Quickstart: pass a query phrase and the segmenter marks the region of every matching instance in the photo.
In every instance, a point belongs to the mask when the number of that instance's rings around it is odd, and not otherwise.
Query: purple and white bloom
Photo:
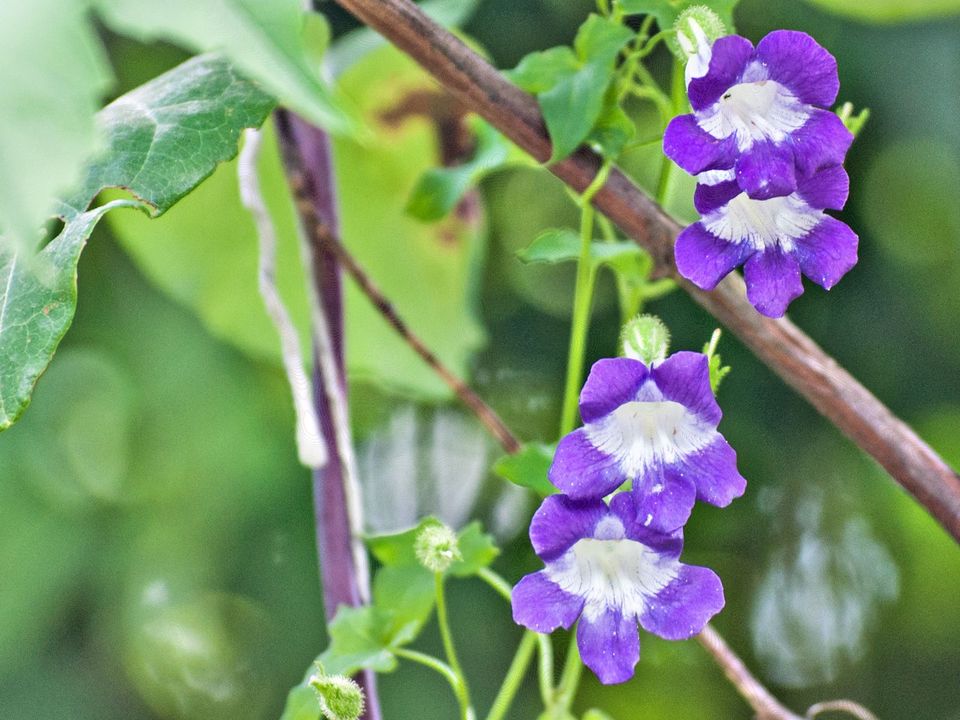
[[[576,499],[602,498],[630,480],[634,492],[643,498],[644,517],[636,518],[640,524],[670,532],[685,524],[696,498],[723,507],[745,492],[745,481],[736,468],[736,453],[716,429],[722,414],[711,390],[707,357],[701,353],[679,352],[648,367],[644,362],[630,358],[602,359],[595,363],[581,392],[579,407],[584,426],[561,439],[549,471],[549,479],[558,489]]]
[[[833,166],[808,177],[800,177],[796,191],[788,195],[763,200],[753,199],[741,191],[736,180],[722,179],[714,185],[699,184],[693,201],[702,219],[681,232],[675,246],[676,263],[679,273],[704,290],[712,290],[723,277],[736,267],[743,264],[748,299],[759,312],[770,317],[782,317],[790,302],[803,292],[801,273],[828,290],[857,262],[858,237],[847,225],[825,214],[823,209],[842,209],[848,195],[849,179],[842,166]]]
[[[734,169],[737,183],[751,198],[764,199],[787,195],[796,190],[799,178],[825,167],[841,164],[854,138],[839,118],[827,109],[835,102],[839,87],[836,59],[805,32],[778,30],[765,36],[755,48],[749,40],[735,35],[718,38],[710,48],[708,69],[702,75],[688,79],[688,94],[694,113],[675,117],[666,129],[663,146],[665,154],[694,176],[706,171]],[[703,57],[699,57],[696,73],[702,72]]]
[[[635,522],[637,498],[631,493],[618,493],[609,506],[600,499],[577,501],[562,495],[547,497],[531,521],[530,537],[535,551],[545,564],[544,570],[523,577],[512,594],[513,618],[518,624],[545,634],[559,627],[569,628],[578,618],[577,641],[582,659],[605,685],[629,680],[639,659],[638,624],[649,632],[673,641],[695,636],[724,605],[723,587],[717,575],[707,568],[684,565],[678,561],[683,543],[680,531],[662,534]]]

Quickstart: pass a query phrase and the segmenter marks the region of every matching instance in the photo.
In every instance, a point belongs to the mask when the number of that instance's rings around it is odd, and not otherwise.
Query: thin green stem
[[[671,116],[679,115],[682,111],[685,101],[684,67],[675,59],[672,68],[671,91]],[[659,178],[655,197],[658,203],[663,207],[669,190],[672,171],[674,166],[672,160],[665,155],[662,160]]]
[[[582,376],[591,305],[596,276],[596,267],[592,261],[590,252],[592,243],[595,211],[591,203],[593,197],[604,184],[608,176],[611,166],[609,162],[603,165],[580,199],[581,209],[581,220],[580,229],[581,247],[578,261],[564,397],[560,433],[561,437],[572,431],[576,425],[579,388]]]
[[[392,652],[399,657],[404,658],[425,666],[435,671],[445,678],[459,699],[459,687],[460,683],[459,679],[451,667],[439,659],[427,654],[412,650],[400,647],[401,648],[394,648]]]
[[[482,568],[477,573],[478,577],[490,586],[508,602],[512,601],[512,589],[509,583],[503,577],[488,568]]]
[[[469,690],[466,679],[456,653],[447,613],[446,601],[442,573],[434,573],[437,617],[447,661],[458,680],[457,687],[457,697],[460,704],[462,720],[470,720],[474,717],[470,702]]]
[[[537,644],[537,634],[528,630],[524,634],[498,693],[487,716],[487,720],[503,720],[525,676]]]
[[[576,632],[571,635],[567,655],[561,677],[560,683],[557,689],[558,705],[563,711],[569,711],[577,692],[582,673],[583,666],[576,640]]]
[[[536,636],[539,650],[538,681],[541,697],[545,708],[552,707],[554,700],[553,684],[554,680],[553,648],[549,635],[536,633],[528,630]]]

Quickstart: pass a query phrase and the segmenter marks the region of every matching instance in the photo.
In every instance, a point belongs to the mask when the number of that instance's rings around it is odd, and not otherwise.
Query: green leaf
[[[318,659],[328,674],[352,675],[361,669],[370,669],[379,672],[390,672],[396,668],[397,662],[392,650],[412,640],[416,629],[410,625],[397,629],[391,612],[372,606],[355,607],[341,606],[329,626],[331,643]]]
[[[210,175],[218,164],[236,155],[239,137],[244,128],[260,126],[272,109],[273,101],[252,83],[240,77],[228,61],[218,56],[201,56],[188,61],[114,101],[98,114],[98,123],[109,145],[89,170],[82,188],[63,205],[62,212],[66,219],[83,211],[100,191],[109,187],[123,187],[151,206],[153,215],[160,215]]]
[[[562,79],[550,89],[537,96],[553,146],[550,162],[555,163],[571,154],[587,137],[600,115],[606,91],[612,77],[611,69],[590,63],[573,74]]]
[[[436,221],[449,214],[470,188],[474,187],[484,177],[493,171],[525,160],[519,157],[519,151],[487,122],[476,117],[472,123],[476,139],[476,148],[472,158],[464,164],[447,168],[432,168],[423,175],[412,193],[406,207],[407,214],[424,221]]]
[[[435,601],[435,585],[433,576],[423,567],[415,562],[411,564],[385,565],[378,570],[374,578],[372,591],[374,606],[390,610],[390,616],[386,632],[388,636],[398,634],[406,628],[411,628],[415,637],[419,632],[431,614]]]
[[[523,262],[529,264],[539,263],[550,264],[571,261],[575,261],[579,258],[581,241],[576,232],[562,227],[561,229],[549,229],[543,232],[527,247],[517,252],[517,257]],[[622,265],[630,258],[643,255],[642,249],[632,241],[618,241],[614,242],[592,241],[589,255],[596,266],[607,265],[615,268]]]
[[[575,73],[582,66],[575,54],[570,48],[562,46],[527,54],[519,63],[517,67],[507,72],[507,76],[516,84],[523,89],[535,94],[549,90],[559,82]]]
[[[525,444],[521,450],[515,454],[503,456],[497,460],[493,466],[493,472],[502,478],[516,485],[528,488],[544,498],[559,491],[548,481],[548,470],[552,463],[554,448],[543,444],[534,442]]]
[[[528,55],[507,75],[521,87],[536,94],[553,146],[553,154],[550,162],[556,162],[573,152],[587,137],[601,115],[605,95],[613,76],[614,65],[621,49],[634,36],[630,28],[592,13],[580,28],[574,41],[574,52],[564,46]]]
[[[357,123],[321,79],[318,68],[311,65],[303,34],[304,14],[300,0],[168,0],[160,6],[152,0],[93,0],[103,19],[112,29],[144,41],[167,40],[197,52],[215,51],[228,57],[246,74],[257,81],[281,102],[317,124],[335,133],[353,133]]]
[[[0,2],[0,159],[0,222],[15,252],[33,251],[40,239],[40,229],[52,213],[56,197],[70,191],[82,178],[83,165],[99,146],[94,117],[101,105],[100,98],[113,78],[105,55],[87,15],[88,1],[37,0]]]
[[[495,544],[492,536],[483,532],[482,524],[478,521],[473,521],[458,534],[458,543],[462,558],[454,562],[447,571],[448,575],[459,578],[471,577],[477,574],[479,570],[490,565],[500,552]]]
[[[515,253],[520,261],[527,264],[552,264],[577,260],[580,252],[580,239],[577,233],[569,229],[562,228],[558,229],[548,229],[539,234],[529,246]]]
[[[307,685],[301,684],[293,688],[288,695],[286,701],[283,713],[279,720],[320,720],[320,709],[315,691]]]
[[[77,265],[81,252],[98,221],[110,209],[122,206],[137,206],[133,201],[116,201],[77,216],[67,223],[58,237],[49,243],[29,267],[22,252],[11,246],[0,245],[0,355],[4,360],[0,368],[0,431],[10,427],[27,407],[34,385],[51,360],[61,339],[71,324],[76,309],[77,291]]]
[[[574,40],[574,49],[579,60],[584,64],[592,63],[600,67],[609,68],[613,66],[622,48],[633,38],[634,32],[624,25],[611,19],[591,13],[578,30],[577,34]]]
[[[612,87],[606,95],[601,113],[587,139],[587,143],[595,147],[606,159],[617,159],[625,146],[636,136],[636,124],[616,101]]]
[[[61,234],[28,265],[22,252],[9,243],[0,245],[0,287],[6,288],[0,298],[0,344],[5,362],[0,372],[0,430],[10,426],[24,410],[35,382],[47,365],[73,318],[76,302],[76,268],[82,249],[93,228],[107,210],[122,206],[139,206],[160,214],[210,174],[219,162],[235,154],[239,135],[243,128],[261,123],[273,102],[251,84],[238,77],[226,61],[215,57],[200,57],[187,62],[115,101],[98,115],[98,122],[109,142],[105,153],[90,169],[83,190],[60,208],[66,224]],[[144,201],[115,201],[89,212],[83,211],[104,187],[124,186]]]
[[[705,6],[712,10],[720,17],[729,33],[733,35],[736,27],[734,21],[733,12],[740,0],[620,0],[620,8],[627,14],[651,14],[656,18],[659,29],[672,29],[678,16],[687,8],[693,6]]]
[[[912,21],[919,21],[960,14],[960,0],[913,0],[906,2],[899,0],[870,0],[870,2],[850,2],[846,0],[807,0],[812,4],[834,13],[859,20],[878,23],[894,23]]]

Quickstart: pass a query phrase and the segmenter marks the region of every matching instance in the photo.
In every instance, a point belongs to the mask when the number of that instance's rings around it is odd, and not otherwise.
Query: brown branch
[[[619,170],[613,169],[606,183],[593,199],[594,206],[651,253],[660,275],[673,276],[694,299],[739,337],[758,357],[861,448],[871,455],[942,524],[955,539],[960,540],[960,477],[933,450],[788,319],[774,320],[760,316],[745,299],[742,279],[734,273],[709,294],[678,277],[673,258],[673,242],[681,227]],[[540,162],[547,162],[552,150],[536,100],[507,81],[495,68],[424,14],[410,0],[337,0],[339,4],[376,30],[418,62],[470,109],[485,118],[506,136]],[[583,192],[600,168],[600,157],[583,147],[568,159],[549,167],[551,171],[577,192]]]
[[[752,674],[743,662],[730,648],[722,637],[709,623],[696,638],[722,668],[727,678],[757,714],[758,720],[804,720],[780,703]]]
[[[391,303],[344,246],[325,226],[315,228],[318,244],[336,257],[340,264],[350,275],[375,308],[428,366],[454,391],[459,398],[474,414],[508,453],[517,453],[521,447],[520,441],[505,424],[495,411],[437,357],[409,327],[396,311]]]

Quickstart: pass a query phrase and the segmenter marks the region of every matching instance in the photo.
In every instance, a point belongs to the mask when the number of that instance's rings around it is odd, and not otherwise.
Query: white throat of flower
[[[563,590],[585,600],[583,615],[590,622],[609,609],[615,609],[626,617],[638,617],[644,613],[648,600],[677,577],[678,564],[671,560],[666,561],[656,552],[639,542],[625,538],[624,526],[616,516],[608,516],[600,522],[594,532],[595,537],[580,539],[560,558],[546,566],[546,575]]]
[[[697,116],[698,125],[713,137],[721,140],[735,134],[738,148],[741,152],[750,149],[755,142],[767,140],[777,143],[783,142],[789,135],[802,127],[810,116],[809,110],[784,86],[767,78],[765,69],[755,64],[748,67],[741,82],[729,88],[713,106]]]
[[[741,193],[723,207],[703,217],[700,221],[709,233],[735,244],[746,244],[759,251],[778,246],[787,253],[794,249],[796,240],[805,236],[819,224],[824,216],[823,212],[811,208],[795,194],[763,200],[750,199],[745,193]]]
[[[648,467],[661,463],[674,463],[708,445],[716,437],[716,429],[708,426],[681,404],[673,401],[655,398],[648,401],[632,401],[625,403],[599,421],[586,426],[586,434],[591,443],[600,451],[614,457],[625,476],[632,480],[641,475]]]

